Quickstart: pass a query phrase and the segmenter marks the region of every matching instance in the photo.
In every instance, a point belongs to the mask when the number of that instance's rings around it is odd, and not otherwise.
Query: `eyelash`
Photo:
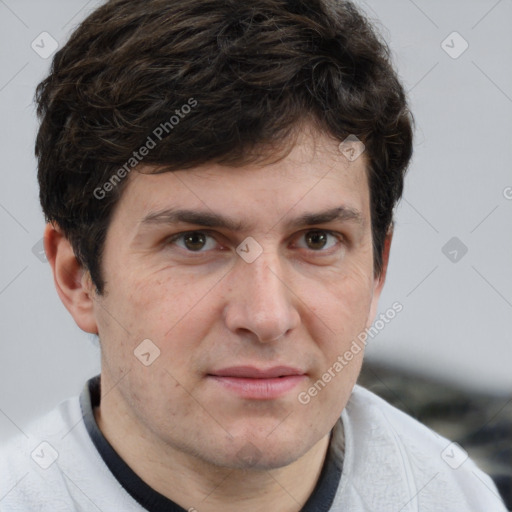
[[[166,245],[170,245],[188,235],[197,234],[203,234],[211,238],[216,239],[213,232],[206,230],[193,230],[176,234],[166,240]],[[309,233],[317,232],[329,235],[337,239],[341,243],[345,243],[346,241],[345,237],[340,233],[324,229],[310,229],[302,232],[301,237]],[[324,250],[304,249],[319,255],[329,255],[337,248],[338,244],[337,244],[329,249]],[[181,247],[179,248],[187,252],[187,255],[197,255],[198,257],[205,254],[210,251],[194,251]]]

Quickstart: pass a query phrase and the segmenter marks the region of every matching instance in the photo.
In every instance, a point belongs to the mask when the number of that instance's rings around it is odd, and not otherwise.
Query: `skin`
[[[350,163],[339,151],[337,141],[316,132],[304,130],[286,158],[278,162],[233,168],[210,164],[189,170],[153,175],[133,173],[116,208],[107,235],[102,264],[106,285],[103,296],[96,295],[88,272],[77,263],[69,243],[57,226],[46,226],[45,245],[59,295],[79,326],[87,332],[98,333],[102,346],[101,405],[94,411],[99,427],[116,451],[145,482],[186,509],[194,507],[199,511],[299,511],[315,487],[328,447],[329,433],[346,405],[361,368],[363,350],[305,406],[298,399],[299,393],[309,389],[349,346],[359,333],[372,324],[385,278],[391,235],[386,238],[383,272],[375,279],[373,268],[369,194],[365,155]],[[216,369],[248,364],[262,369],[284,364],[302,369],[306,376],[293,390],[278,398],[267,400],[242,399],[207,376]],[[193,224],[143,223],[144,217],[171,207],[218,213],[248,224],[247,229],[208,228]],[[288,222],[307,212],[317,212],[343,206],[359,211],[361,221],[337,220],[317,225],[290,226]],[[147,367],[134,356],[135,348],[148,338],[160,349],[160,355]],[[249,236],[255,239],[264,251],[253,263],[246,263],[235,250]],[[170,240],[174,235],[194,230],[204,233],[199,238]]]

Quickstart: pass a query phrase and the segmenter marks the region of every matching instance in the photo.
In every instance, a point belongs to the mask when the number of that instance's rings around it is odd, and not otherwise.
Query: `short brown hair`
[[[341,141],[353,134],[365,143],[370,192],[375,276],[381,273],[384,238],[393,221],[393,210],[402,193],[404,175],[412,154],[412,118],[407,105],[404,90],[391,64],[389,48],[362,13],[350,1],[322,0],[256,0],[250,3],[237,0],[110,0],[92,13],[77,27],[64,47],[55,54],[49,75],[36,89],[37,112],[41,122],[35,146],[42,207],[47,221],[58,223],[72,245],[78,261],[88,269],[98,292],[103,294],[104,280],[101,270],[101,256],[111,215],[127,180],[121,180],[129,170],[126,166],[136,150],[146,144],[158,125],[167,129],[153,149],[144,158],[144,165],[158,166],[159,172],[185,169],[209,162],[238,166],[253,161],[266,150],[284,142],[302,121],[311,119],[319,130]],[[178,126],[170,120],[181,112]]]

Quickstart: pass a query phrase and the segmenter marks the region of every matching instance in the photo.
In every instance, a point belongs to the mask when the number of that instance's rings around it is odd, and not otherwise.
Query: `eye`
[[[201,231],[193,231],[189,232],[181,233],[172,237],[168,242],[170,244],[175,244],[184,249],[193,252],[203,252],[215,248],[216,241],[212,236],[205,232]]]
[[[300,238],[304,240],[306,245],[297,244],[298,247],[303,248],[309,249],[317,252],[326,251],[336,246],[341,240],[341,235],[329,231],[323,230],[312,230],[305,232]]]

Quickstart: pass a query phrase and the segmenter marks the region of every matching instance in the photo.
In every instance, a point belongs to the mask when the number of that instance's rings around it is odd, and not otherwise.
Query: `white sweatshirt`
[[[314,504],[305,505],[304,512],[507,512],[492,480],[475,466],[462,449],[445,439],[360,386],[356,386],[347,405],[333,431],[329,452],[329,483],[316,484]],[[185,510],[158,494],[138,478],[111,448],[107,458],[101,456],[90,434],[91,428],[106,442],[95,423],[91,405],[98,397],[91,397],[90,379],[80,397],[76,396],[60,403],[54,410],[33,422],[20,434],[0,446],[0,512],[78,512],[99,511],[103,512],[178,511]],[[333,467],[338,467],[337,475],[333,476]],[[131,473],[128,483],[124,476]]]

